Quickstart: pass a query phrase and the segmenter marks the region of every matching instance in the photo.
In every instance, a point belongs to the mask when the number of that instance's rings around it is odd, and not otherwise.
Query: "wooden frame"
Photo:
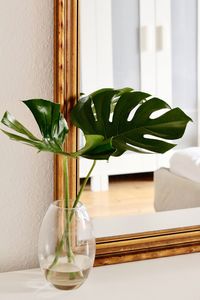
[[[76,131],[72,126],[68,117],[70,111],[78,97],[79,89],[79,78],[78,23],[78,0],[54,0],[54,91],[54,101],[61,104],[62,110],[67,118],[70,129],[70,134],[66,147],[67,151],[76,150],[77,146],[77,135]],[[140,233],[141,234],[132,234],[120,236],[108,237],[97,239],[97,249],[95,266],[153,258],[190,253],[200,251],[200,226],[191,226],[188,227]],[[55,199],[62,198],[63,193],[62,176],[62,162],[60,157],[55,157]],[[71,185],[70,196],[73,198],[76,192],[78,175],[77,160],[72,160],[70,164],[70,179]]]
[[[72,125],[68,116],[71,109],[74,105],[78,96],[79,77],[78,74],[78,19],[78,1],[76,0],[69,1],[61,0],[54,0],[54,102],[61,104],[61,109],[67,119],[69,128],[69,137],[65,146],[66,151],[75,152],[77,147],[77,134],[76,130]],[[54,195],[55,199],[62,199],[64,190],[63,185],[63,165],[61,156],[55,157],[54,168]],[[69,162],[70,186],[70,195],[71,199],[75,198],[77,186],[77,173],[78,169],[77,160],[71,159]]]

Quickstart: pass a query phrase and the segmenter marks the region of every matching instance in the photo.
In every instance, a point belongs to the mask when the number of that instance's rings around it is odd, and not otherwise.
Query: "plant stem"
[[[87,175],[82,184],[78,193],[75,202],[74,200],[73,208],[77,208],[76,207],[80,199],[82,193],[85,187],[92,172],[96,164],[96,160],[94,160],[92,165]],[[72,211],[70,217],[70,221],[71,221],[74,211]]]
[[[64,192],[65,204],[64,208],[69,208],[69,185],[68,170],[68,161],[67,157],[64,157],[63,162],[64,178]]]
[[[71,221],[70,218],[70,214],[69,209],[70,209],[69,190],[69,185],[68,166],[68,161],[67,157],[64,157],[63,161],[64,179],[65,186],[64,191],[65,191],[64,195],[65,199],[65,206],[66,228],[66,233],[65,231],[64,236],[66,239],[66,247],[67,255],[69,263],[70,263],[73,261],[74,255],[72,250],[71,239],[71,232],[70,225]]]
[[[75,153],[72,153],[66,152],[61,149],[57,151],[53,151],[54,154],[61,155],[65,157],[76,159],[77,157],[76,151]]]

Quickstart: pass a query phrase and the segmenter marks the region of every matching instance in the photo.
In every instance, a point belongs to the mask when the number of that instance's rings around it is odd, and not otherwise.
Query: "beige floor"
[[[89,185],[87,187],[85,191],[82,196],[82,201],[86,206],[91,216],[95,217],[98,216],[108,216],[121,215],[140,214],[154,212],[153,201],[154,195],[154,191],[152,174],[141,174],[139,175],[135,175],[119,177],[114,177],[110,179],[109,191],[103,192],[91,192]]]

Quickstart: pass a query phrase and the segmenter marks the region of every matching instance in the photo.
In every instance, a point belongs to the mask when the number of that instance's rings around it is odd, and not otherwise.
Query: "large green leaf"
[[[183,136],[187,124],[191,119],[181,109],[177,108],[171,109],[167,103],[146,93],[127,88],[120,90],[116,90],[107,88],[99,90],[87,96],[81,98],[71,112],[71,119],[73,123],[83,131],[85,135],[99,135],[105,139],[99,140],[95,147],[90,148],[86,140],[86,146],[80,152],[82,156],[91,159],[107,159],[111,156],[119,156],[127,150],[131,150],[135,152],[150,152],[164,153],[176,145],[164,140],[172,140],[180,138]],[[153,113],[163,109],[169,110],[160,116],[155,118],[150,117]],[[130,115],[135,111],[134,115],[130,119]]]
[[[20,134],[21,135],[11,133],[7,131],[1,130],[8,136],[12,139],[18,141],[25,143],[36,148],[40,151],[46,151],[51,152],[58,153],[62,152],[62,146],[64,142],[68,129],[66,121],[63,116],[60,112],[60,105],[47,100],[39,99],[33,99],[29,100],[23,101],[33,114],[42,134],[42,140],[36,137],[24,126],[18,121],[8,112],[5,113],[1,121],[4,125],[11,129]]]

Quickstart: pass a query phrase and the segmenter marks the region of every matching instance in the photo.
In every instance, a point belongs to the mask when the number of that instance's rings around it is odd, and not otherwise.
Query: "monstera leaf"
[[[129,150],[136,152],[147,153],[153,153],[151,152],[163,153],[174,147],[175,145],[164,140],[172,140],[181,138],[184,133],[187,123],[191,120],[181,109],[177,108],[171,109],[167,103],[146,93],[127,88],[120,90],[116,90],[108,88],[99,90],[87,96],[81,98],[71,112],[71,119],[74,124],[82,130],[86,138],[86,146],[78,152],[79,155],[91,159],[107,159],[111,156],[118,156]],[[152,118],[151,114],[162,109],[167,109],[169,110],[157,118]],[[95,141],[93,142],[95,136]]]
[[[36,148],[40,151],[45,151],[57,153],[62,152],[62,146],[64,142],[68,129],[67,124],[64,118],[60,112],[60,105],[47,100],[39,99],[30,99],[32,100],[23,101],[25,105],[29,108],[33,115],[39,127],[43,139],[39,139],[36,137],[25,127],[18,121],[8,112],[5,113],[1,121],[4,125],[11,129],[20,134],[20,135],[8,132],[9,131],[1,130],[12,139],[18,141],[25,143]]]

